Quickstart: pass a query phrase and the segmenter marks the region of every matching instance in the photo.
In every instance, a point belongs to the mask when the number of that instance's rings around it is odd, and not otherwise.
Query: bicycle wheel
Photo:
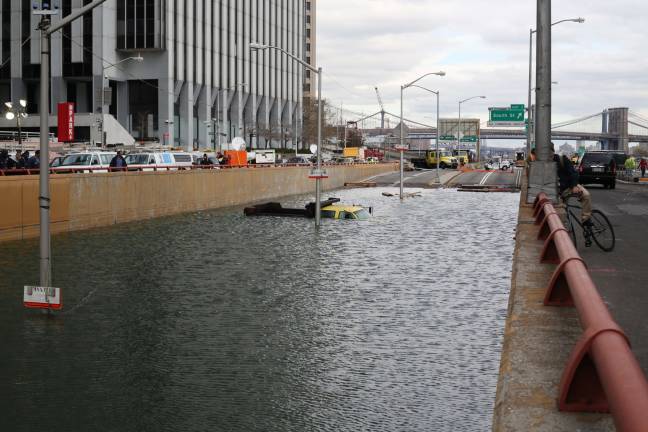
[[[567,229],[569,233],[573,243],[574,247],[577,248],[577,242],[576,227],[577,223],[574,216],[573,216],[569,210],[567,212]]]
[[[597,245],[604,251],[609,252],[613,250],[615,245],[615,236],[613,228],[607,217],[600,210],[593,210],[591,219],[592,223],[592,236]]]

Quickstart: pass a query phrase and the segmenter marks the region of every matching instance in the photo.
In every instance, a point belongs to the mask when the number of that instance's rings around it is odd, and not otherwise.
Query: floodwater
[[[509,289],[518,194],[476,194],[445,190],[423,190],[420,197],[400,200],[380,195],[387,188],[336,191],[345,202],[374,206],[374,218],[364,222],[325,220],[317,232],[312,220],[289,218],[244,218],[241,208],[196,213],[53,237],[54,285],[63,288],[64,311],[54,316],[22,308],[22,285],[38,282],[38,240],[0,244],[0,430],[5,431],[391,431],[479,431],[490,430]],[[287,199],[302,206],[308,196]]]

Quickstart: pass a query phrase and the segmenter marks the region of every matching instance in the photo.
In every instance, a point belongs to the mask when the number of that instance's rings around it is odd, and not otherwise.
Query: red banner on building
[[[74,110],[74,103],[68,102],[58,103],[58,138],[59,142],[70,142],[74,140],[74,123],[75,119]]]

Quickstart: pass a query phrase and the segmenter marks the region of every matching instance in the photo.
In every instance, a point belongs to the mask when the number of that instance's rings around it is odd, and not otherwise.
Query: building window
[[[306,23],[309,24],[311,23],[311,17],[312,16],[308,15],[306,17]]]
[[[164,12],[161,8],[161,0],[141,0],[123,1],[119,0],[117,4],[117,48],[121,50],[154,49],[163,49],[163,40],[161,32],[164,27],[162,20]],[[156,15],[159,17],[156,21]]]
[[[311,37],[311,29],[309,28],[307,29],[306,30],[306,37],[309,38]]]
[[[311,51],[311,45],[312,44],[308,43],[306,45],[306,51],[309,52]]]
[[[308,1],[306,3],[306,9],[307,11],[311,11],[311,3],[312,2]]]

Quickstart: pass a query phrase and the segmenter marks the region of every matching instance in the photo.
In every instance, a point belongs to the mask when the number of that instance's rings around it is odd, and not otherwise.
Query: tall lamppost
[[[15,107],[13,106],[12,102],[5,102],[5,106],[6,106],[8,110],[5,115],[7,120],[11,120],[16,119],[17,123],[18,133],[18,142],[21,152],[23,151],[22,137],[21,124],[21,119],[29,117],[26,111],[27,101],[22,98],[19,102],[19,106]]]
[[[129,61],[134,61],[141,62],[145,59],[141,55],[137,54],[139,56],[129,57],[113,64],[110,64],[106,66],[103,66],[103,59],[102,62],[102,76],[101,80],[102,84],[101,99],[101,141],[102,147],[105,147],[105,136],[106,136],[104,127],[105,95],[105,81],[108,77],[104,74],[107,70],[120,64]]]
[[[286,55],[308,69],[317,74],[318,78],[318,127],[317,150],[316,154],[317,162],[317,168],[308,177],[316,179],[316,195],[315,218],[315,224],[318,228],[321,223],[321,180],[328,176],[323,173],[321,164],[322,132],[322,106],[323,102],[322,97],[322,67],[316,68],[301,59],[282,49],[274,46],[254,42],[249,45],[251,50],[257,50],[274,49]]]
[[[460,147],[461,141],[461,105],[466,102],[477,98],[484,99],[487,97],[485,96],[473,96],[460,101],[459,102],[459,116],[458,120],[457,141],[457,149],[461,148]]]
[[[440,184],[439,163],[439,105],[439,101],[440,91],[434,91],[419,85],[412,84],[411,87],[416,87],[434,94],[436,97],[436,140],[435,138],[436,172],[437,180]]]
[[[529,67],[528,90],[527,119],[528,117],[527,132],[527,155],[529,155],[531,150],[531,116],[532,94],[532,62],[533,58],[532,54],[533,46],[533,34],[538,31],[531,28],[529,32]],[[585,19],[581,17],[573,19],[566,19],[560,20],[551,24],[552,26],[566,22],[580,23],[581,24],[585,22]]]
[[[447,74],[443,71],[434,72],[425,74],[421,76],[409,83],[401,86],[400,91],[400,106],[401,110],[400,115],[400,196],[400,200],[404,199],[403,193],[404,173],[404,150],[405,146],[404,141],[404,128],[403,105],[403,91],[407,88],[413,86],[417,82],[426,77],[431,75],[444,76]]]
[[[52,10],[43,1],[42,8],[34,9],[33,14],[41,17],[38,27],[40,34],[40,50],[41,54],[40,71],[40,101],[39,106],[40,128],[40,160],[47,164],[49,160],[49,134],[50,58],[51,35],[90,11],[104,3],[107,0],[95,0],[80,8],[63,18],[53,23],[51,17],[58,14],[59,10],[56,4]],[[40,287],[51,287],[50,236],[50,210],[49,169],[41,169],[39,176],[39,204],[40,238],[39,242],[40,264]]]

